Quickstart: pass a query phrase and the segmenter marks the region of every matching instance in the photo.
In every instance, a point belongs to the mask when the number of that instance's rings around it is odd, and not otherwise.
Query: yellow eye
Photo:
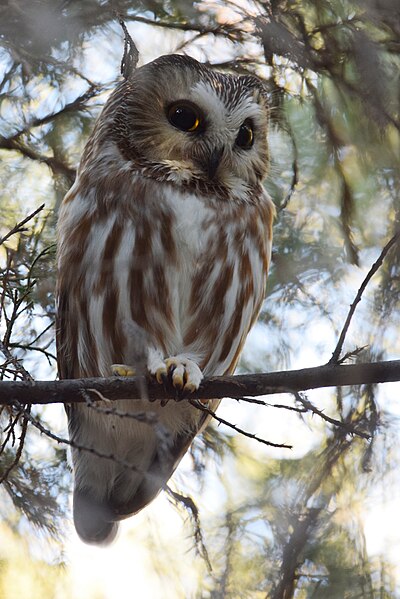
[[[193,106],[186,104],[182,103],[178,103],[172,105],[168,110],[167,114],[169,122],[175,127],[183,131],[188,132],[193,132],[199,129],[201,121],[198,114],[196,110]]]
[[[194,131],[199,127],[200,121],[196,116],[194,123],[190,129],[187,130],[189,131]]]
[[[240,128],[236,140],[236,145],[242,149],[246,150],[251,148],[254,142],[254,137],[253,126],[250,120],[246,119]]]

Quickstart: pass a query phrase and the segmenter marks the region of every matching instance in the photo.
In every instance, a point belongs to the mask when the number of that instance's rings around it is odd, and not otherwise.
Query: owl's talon
[[[153,352],[150,356],[148,368],[150,373],[154,375],[158,383],[164,386],[166,391],[170,391],[172,387],[175,391],[175,400],[178,401],[183,398],[183,393],[190,394],[197,390],[203,377],[201,370],[195,362],[187,358],[178,356],[165,359]]]
[[[186,396],[190,395],[198,389],[198,386],[197,386],[192,383],[186,383],[183,389],[184,392]]]
[[[125,364],[112,364],[111,367],[112,374],[116,376],[127,377],[134,376],[137,374],[136,373],[133,367]]]
[[[160,376],[161,380],[161,384],[167,389],[169,385],[169,379],[168,375],[164,372],[161,372]]]
[[[176,364],[174,363],[170,363],[167,368],[168,375],[171,376],[176,368]]]
[[[178,364],[174,369],[172,373],[172,382],[175,389],[179,390],[179,391],[183,389],[185,376],[186,375],[185,368],[183,364]]]

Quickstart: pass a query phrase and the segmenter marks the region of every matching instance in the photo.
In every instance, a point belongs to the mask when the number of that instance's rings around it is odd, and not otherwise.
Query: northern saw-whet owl
[[[203,376],[233,373],[247,335],[257,317],[263,301],[270,258],[274,207],[262,185],[268,169],[268,106],[266,90],[256,77],[218,73],[185,55],[167,55],[135,70],[116,87],[101,113],[83,153],[75,183],[66,196],[61,207],[58,226],[57,342],[60,378],[74,378],[133,374],[142,358],[147,374],[188,393],[197,389]],[[119,400],[112,405],[124,413],[155,413],[159,423],[168,434],[168,443],[160,442],[159,432],[154,423],[103,413],[84,403],[67,406],[70,438],[75,443],[116,457],[117,461],[107,460],[83,450],[72,449],[74,476],[74,521],[78,534],[85,542],[105,544],[115,537],[119,521],[143,509],[162,490],[196,435],[207,424],[209,416],[186,401],[142,401]],[[209,407],[215,409],[218,402],[210,399]]]

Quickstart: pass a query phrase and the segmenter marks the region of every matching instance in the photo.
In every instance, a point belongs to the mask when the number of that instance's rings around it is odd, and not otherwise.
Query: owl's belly
[[[246,223],[223,213],[224,207],[213,209],[198,197],[179,193],[171,189],[164,193],[161,204],[143,211],[135,220],[116,216],[105,223],[98,222],[91,230],[87,245],[86,258],[81,264],[86,287],[87,317],[80,319],[86,324],[79,332],[77,342],[81,365],[89,362],[87,351],[87,337],[91,338],[96,346],[97,374],[108,376],[111,363],[132,363],[143,354],[143,347],[155,347],[166,357],[181,353],[195,360],[206,374],[221,374],[233,368],[248,332],[260,307],[263,296],[266,276],[265,261],[251,236],[246,234]],[[99,239],[103,249],[99,253]]]
[[[164,243],[161,232],[153,233],[147,247],[149,259],[143,263],[136,254],[134,261],[140,271],[136,273],[137,285],[130,306],[134,321],[148,332],[151,342],[166,356],[182,354],[195,360],[206,374],[222,374],[234,367],[247,334],[260,308],[264,293],[266,274],[262,256],[251,240],[246,238],[245,224],[237,219],[225,218],[222,205],[219,211],[213,210],[197,197],[170,192],[166,194],[164,208],[170,206],[168,243]]]

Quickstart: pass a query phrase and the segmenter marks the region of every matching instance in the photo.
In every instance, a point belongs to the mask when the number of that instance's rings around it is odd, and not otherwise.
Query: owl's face
[[[164,178],[179,185],[201,184],[202,189],[207,191],[224,190],[226,195],[240,197],[248,190],[260,183],[266,174],[268,166],[268,147],[267,143],[268,111],[266,92],[257,77],[228,75],[215,72],[191,58],[178,55],[171,55],[162,57],[136,70],[130,80],[123,83],[117,92],[123,96],[114,116],[114,129],[117,133],[117,143],[124,157],[137,163],[142,167],[151,167],[155,177],[159,171]]]

